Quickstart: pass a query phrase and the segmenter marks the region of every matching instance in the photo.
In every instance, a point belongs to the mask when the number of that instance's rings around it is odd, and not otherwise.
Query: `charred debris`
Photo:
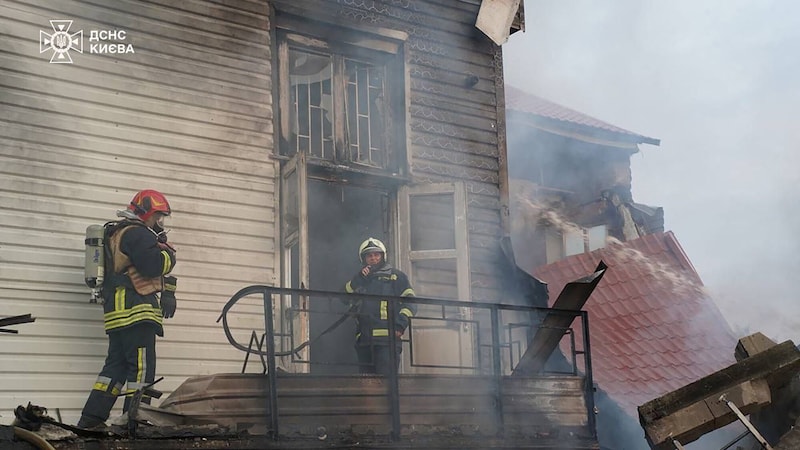
[[[723,448],[728,449],[753,450],[761,449],[776,450],[786,450],[800,448],[800,377],[800,349],[791,341],[776,343],[761,333],[756,333],[739,340],[735,350],[736,363],[642,405],[638,409],[640,422],[651,448],[659,450],[684,449],[683,445],[697,440],[710,432],[735,422],[740,422],[741,433]]]

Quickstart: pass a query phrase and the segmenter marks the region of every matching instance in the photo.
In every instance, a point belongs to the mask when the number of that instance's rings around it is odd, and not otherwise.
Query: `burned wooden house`
[[[170,240],[178,247],[179,307],[159,345],[158,373],[166,378],[156,387],[170,394],[162,403],[174,406],[187,379],[196,386],[221,374],[241,374],[263,393],[260,419],[228,420],[231,426],[261,421],[263,431],[277,435],[290,428],[303,435],[311,425],[331,423],[342,427],[362,423],[394,436],[419,432],[425,425],[494,435],[507,429],[524,439],[539,436],[541,445],[561,446],[573,436],[576,448],[594,448],[588,337],[571,348],[582,364],[566,374],[507,378],[548,313],[534,308],[545,303],[534,279],[520,279],[507,243],[509,197],[501,42],[523,26],[521,2],[493,0],[333,1],[232,0],[115,2],[29,0],[0,5],[3,115],[0,190],[0,315],[32,314],[38,319],[16,336],[5,337],[0,359],[0,415],[28,401],[56,410],[65,423],[74,423],[106,350],[101,309],[90,303],[83,281],[84,233],[87,225],[106,222],[141,188],[164,191],[173,206]],[[358,267],[357,244],[371,235],[388,243],[388,259],[408,274],[420,298],[419,313],[403,343],[402,369],[388,390],[378,381],[353,376],[352,324],[330,329],[347,309],[335,296]],[[304,403],[270,396],[315,386],[317,398],[347,391],[350,409],[333,402],[304,419]],[[241,301],[219,321],[223,306],[239,291]],[[247,365],[247,354],[232,341],[258,350]],[[293,420],[276,422],[288,403]],[[199,392],[216,392],[211,380]]]
[[[516,88],[507,87],[512,233],[519,265],[556,291],[600,260],[607,264],[609,272],[584,308],[591,317],[590,331],[594,357],[593,378],[596,384],[595,403],[598,408],[598,437],[601,448],[646,448],[648,444],[637,422],[637,407],[682,385],[700,379],[732,363],[733,332],[704,287],[701,278],[673,232],[664,230],[664,209],[635,202],[631,192],[631,156],[639,151],[639,144],[659,145],[659,141],[618,127]]]

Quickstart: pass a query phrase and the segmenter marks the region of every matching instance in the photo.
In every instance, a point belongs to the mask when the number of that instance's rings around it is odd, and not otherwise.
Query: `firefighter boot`
[[[76,427],[87,429],[99,428],[104,425],[109,416],[117,397],[105,391],[93,390],[90,393],[82,412],[81,416]]]

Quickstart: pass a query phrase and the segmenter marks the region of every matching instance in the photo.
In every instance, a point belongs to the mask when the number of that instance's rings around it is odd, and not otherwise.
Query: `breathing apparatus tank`
[[[85,243],[85,283],[91,290],[90,303],[97,303],[98,299],[102,299],[100,291],[102,287],[104,278],[104,226],[100,225],[91,225],[86,228]]]

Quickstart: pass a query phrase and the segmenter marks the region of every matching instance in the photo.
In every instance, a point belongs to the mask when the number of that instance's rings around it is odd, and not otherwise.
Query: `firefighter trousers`
[[[107,356],[103,367],[89,395],[78,423],[78,427],[89,428],[99,425],[107,420],[118,396],[122,394],[126,394],[123,412],[127,412],[132,394],[137,390],[153,382],[155,378],[156,354],[155,350],[156,328],[149,323],[140,323],[108,334],[109,343]],[[142,402],[149,403],[149,397],[143,397]],[[121,391],[126,383],[126,391]]]
[[[358,344],[355,346],[359,364],[360,373],[365,374],[377,374],[387,376],[390,374],[391,368],[392,354],[390,346],[386,343],[373,343],[366,345]],[[397,345],[394,363],[396,368],[399,369],[400,357],[402,349],[401,345]]]

